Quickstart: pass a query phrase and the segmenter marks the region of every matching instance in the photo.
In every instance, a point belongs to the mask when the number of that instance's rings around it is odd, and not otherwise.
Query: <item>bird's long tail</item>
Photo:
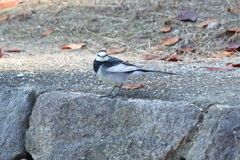
[[[163,74],[176,75],[175,73],[169,72],[158,71],[152,70],[139,69],[138,71],[144,72],[147,73],[156,73]]]

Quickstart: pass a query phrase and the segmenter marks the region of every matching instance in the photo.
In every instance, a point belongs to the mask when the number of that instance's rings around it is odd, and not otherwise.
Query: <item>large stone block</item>
[[[30,127],[26,135],[26,147],[28,152],[32,155],[35,160],[44,160],[48,159],[55,160],[78,160],[82,159],[91,160],[120,159],[165,159],[168,153],[177,150],[182,141],[197,124],[200,114],[199,109],[192,105],[182,102],[169,102],[146,100],[129,100],[118,98],[114,99],[102,98],[88,94],[77,94],[61,92],[50,92],[44,94],[39,97],[34,107],[30,120]]]
[[[17,159],[21,157],[25,157],[28,155],[25,151],[24,140],[26,131],[29,125],[29,119],[35,100],[35,96],[34,91],[30,88],[13,88],[4,86],[0,86],[0,126],[1,130],[0,135],[0,160],[10,160]]]
[[[208,112],[204,117],[202,126],[200,130],[196,136],[197,137],[195,141],[193,141],[193,145],[189,151],[186,157],[187,160],[239,160],[240,158],[240,106],[213,105],[215,106],[211,106]]]

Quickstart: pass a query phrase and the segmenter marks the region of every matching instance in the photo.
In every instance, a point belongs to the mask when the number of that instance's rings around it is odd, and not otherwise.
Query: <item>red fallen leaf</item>
[[[210,67],[202,67],[195,69],[197,70],[201,68],[205,68],[211,71],[226,71],[233,70],[234,69],[232,64],[230,64],[225,67],[220,68]]]
[[[2,58],[2,57],[7,55],[10,56],[7,54],[0,53],[0,58]]]
[[[124,50],[120,49],[112,49],[106,50],[107,54],[113,54],[122,53],[126,51],[126,47]]]
[[[232,35],[239,34],[240,32],[240,28],[229,28],[231,29],[227,29],[226,32],[227,34]]]
[[[237,55],[231,52],[225,51],[223,53],[215,55],[210,56],[210,58],[215,58],[228,57],[234,57]]]
[[[180,11],[180,13],[179,11],[175,17],[175,19],[180,20],[188,20],[195,21],[197,18],[197,16],[194,12],[190,11]]]
[[[226,66],[230,65],[230,64],[234,67],[240,67],[240,64],[237,64],[227,63]]]
[[[79,49],[87,45],[87,43],[82,43],[78,44],[69,44],[62,47],[60,48],[63,49]]]
[[[42,36],[46,36],[49,35],[54,32],[54,29],[50,28],[52,29],[49,29],[43,32],[42,35]]]
[[[163,38],[162,41],[163,44],[168,46],[171,45],[175,44],[179,39],[179,36],[174,36],[176,37],[168,38]]]
[[[11,50],[4,50],[4,52],[21,52],[25,50],[16,49],[13,49]]]
[[[187,44],[188,45],[184,45],[177,49],[177,53],[179,51],[183,51],[181,52],[186,51],[193,51],[194,49],[191,45]]]
[[[161,32],[165,33],[171,31],[172,27],[170,26],[166,26],[168,27],[164,27],[160,29],[160,33]]]
[[[177,56],[177,53],[176,52],[171,55],[166,59],[164,60],[167,61],[183,61],[183,59]]]
[[[0,18],[0,22],[4,21],[8,19],[8,16],[1,16]]]
[[[146,54],[145,56],[144,54],[141,58],[144,60],[163,60],[167,58],[169,56],[162,56],[158,55]]]
[[[135,84],[125,85],[121,87],[121,88],[129,90],[132,89],[138,89],[148,85],[149,84],[150,84],[150,82],[148,83],[143,85],[139,85]],[[120,86],[119,87],[120,89]]]
[[[20,1],[18,0],[14,0],[16,1],[10,1],[0,2],[0,9],[3,9],[7,8],[12,7],[19,4]]]
[[[203,27],[208,25],[209,24],[213,22],[217,22],[217,20],[215,19],[209,19],[211,20],[206,20],[198,24],[199,27]]]
[[[156,46],[151,49],[154,51],[163,50],[165,48],[163,46],[159,45]]]
[[[229,52],[238,53],[240,52],[240,46],[239,48],[233,49],[226,49],[225,51]]]

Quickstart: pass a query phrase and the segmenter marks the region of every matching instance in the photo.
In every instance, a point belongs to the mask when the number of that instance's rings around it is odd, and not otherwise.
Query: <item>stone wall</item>
[[[240,106],[214,105],[210,106],[207,112],[203,112],[195,105],[179,101],[175,102],[152,100],[129,99],[119,98],[114,99],[104,98],[89,94],[60,92],[56,91],[37,94],[36,90],[32,88],[22,88],[0,87],[0,94],[1,108],[0,117],[1,115],[0,124],[2,129],[0,143],[0,159],[9,160],[25,159],[44,160],[48,159],[57,160],[69,159],[70,160],[80,159],[84,160],[109,159],[156,159],[193,160],[216,159],[220,160],[231,159],[239,159],[239,154],[240,147],[239,143],[240,135]]]

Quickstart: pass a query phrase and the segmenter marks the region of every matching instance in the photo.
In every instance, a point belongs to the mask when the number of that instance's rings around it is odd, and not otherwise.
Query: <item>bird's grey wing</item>
[[[113,66],[108,68],[108,71],[111,72],[123,72],[121,73],[135,71],[140,69],[142,69],[138,67],[133,65],[129,65],[125,63],[118,63],[117,65],[113,65]]]

